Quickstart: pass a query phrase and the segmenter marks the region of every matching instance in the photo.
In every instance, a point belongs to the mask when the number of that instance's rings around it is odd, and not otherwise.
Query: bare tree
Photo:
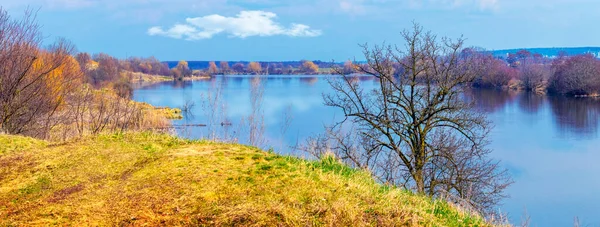
[[[571,57],[562,57],[555,59],[552,66],[555,71],[554,75],[550,78],[549,89],[550,92],[572,96],[587,96],[589,95],[596,96],[600,94],[600,67],[600,61],[592,55],[588,54],[586,55],[579,55]]]
[[[47,136],[47,132],[51,126],[48,121],[57,111],[66,95],[75,83],[81,76],[78,64],[71,56],[74,48],[70,43],[60,40],[46,49],[41,49],[42,36],[33,11],[27,10],[23,18],[19,20],[11,19],[7,12],[0,8],[0,130],[12,134],[23,134],[41,137]]]
[[[207,127],[209,132],[208,139],[216,141],[220,140],[223,141],[227,141],[227,136],[223,130],[224,122],[228,122],[226,113],[227,107],[226,103],[223,99],[222,89],[223,85],[221,84],[217,84],[217,80],[212,80],[210,89],[206,94],[201,96],[202,103],[202,107],[208,121]]]
[[[250,92],[251,106],[251,113],[248,117],[249,131],[249,143],[254,146],[260,147],[266,142],[264,136],[265,131],[264,118],[263,102],[264,86],[260,76],[256,75],[251,80],[251,88]]]
[[[246,71],[249,72],[253,73],[255,75],[260,75],[263,71],[261,64],[258,62],[249,62]]]
[[[539,93],[543,93],[547,90],[548,82],[553,72],[551,67],[547,65],[531,63],[525,63],[520,66],[520,77],[523,82],[525,88],[530,91],[534,91]]]
[[[412,30],[406,30],[401,34],[406,42],[405,50],[388,45],[370,47],[363,44],[367,64],[355,66],[359,73],[372,75],[379,83],[374,90],[364,90],[354,76],[344,75],[340,78],[329,79],[329,83],[333,89],[334,93],[324,95],[326,105],[338,108],[343,111],[346,118],[327,131],[336,136],[329,137],[332,144],[329,148],[344,161],[360,168],[366,168],[384,182],[405,187],[421,194],[447,199],[482,212],[490,211],[504,196],[503,191],[512,182],[506,171],[500,168],[497,162],[491,160],[486,157],[490,150],[485,148],[487,142],[486,137],[491,127],[484,114],[475,111],[471,102],[466,101],[464,89],[470,85],[475,77],[477,63],[473,65],[469,55],[462,55],[463,39],[438,38],[429,32],[424,32],[420,26],[415,24]],[[351,125],[352,131],[342,130],[344,125]],[[340,133],[349,132],[347,137]]]
[[[220,70],[222,75],[228,75],[230,70],[230,67],[228,62],[226,61],[221,61],[220,63],[219,61]]]
[[[237,63],[235,63],[231,68],[232,71],[233,69],[233,73],[236,74],[242,74],[246,72],[246,67],[243,63],[239,62]]]
[[[214,61],[210,61],[212,62],[209,62],[209,66],[207,71],[208,73],[208,74],[212,75],[216,75],[219,71],[219,70],[215,62]]]
[[[85,85],[77,91],[68,96],[67,100],[69,112],[72,115],[67,118],[72,120],[74,124],[77,131],[77,135],[81,137],[81,136],[85,135],[86,130],[86,125],[89,125],[87,120],[88,120],[87,114],[91,111],[91,105],[94,98],[93,91],[89,86]]]
[[[280,145],[279,149],[283,151],[285,143],[285,138],[293,119],[292,105],[290,104],[284,109],[283,114],[282,122],[280,128]]]

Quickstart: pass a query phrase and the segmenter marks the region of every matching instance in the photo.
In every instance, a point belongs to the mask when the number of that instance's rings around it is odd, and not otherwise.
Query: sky
[[[559,47],[600,46],[600,1],[596,0],[0,0],[0,6],[15,18],[19,18],[27,7],[38,10],[37,17],[47,44],[64,37],[74,43],[79,51],[94,53],[103,52],[121,58],[133,56],[154,56],[161,60],[272,61],[299,60],[345,61],[351,59],[363,59],[359,44],[379,44],[384,43],[402,45],[400,32],[411,27],[413,21],[436,34],[453,38],[464,37],[468,46],[476,46],[491,50],[536,47]]]

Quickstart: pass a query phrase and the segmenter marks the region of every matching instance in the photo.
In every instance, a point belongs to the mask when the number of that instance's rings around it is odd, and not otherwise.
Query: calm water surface
[[[473,90],[477,107],[486,112],[495,125],[490,137],[493,151],[491,155],[510,170],[515,182],[508,190],[510,196],[499,209],[508,214],[512,224],[519,224],[525,212],[530,216],[532,226],[573,226],[576,216],[582,226],[600,226],[600,136],[598,129],[600,122],[600,100],[537,96],[533,94],[482,90]],[[252,111],[251,89],[252,79],[248,76],[227,76],[204,81],[175,83],[171,82],[142,87],[135,90],[134,99],[158,106],[181,107],[188,103],[195,103],[189,116],[173,124],[212,124],[208,127],[190,127],[176,130],[179,135],[190,138],[201,138],[210,136],[212,131],[218,130],[232,137],[240,138],[239,142],[247,142],[247,119]],[[261,80],[264,88],[262,107],[264,119],[266,146],[284,154],[304,155],[293,151],[290,147],[302,142],[309,136],[323,132],[323,126],[334,122],[343,116],[338,110],[323,105],[322,94],[330,92],[329,86],[323,77],[299,76],[269,76]],[[211,108],[209,98],[219,97],[217,117],[207,114]],[[375,82],[366,77],[361,79],[361,84],[366,88],[375,86]],[[221,126],[221,122],[230,122],[232,126]]]

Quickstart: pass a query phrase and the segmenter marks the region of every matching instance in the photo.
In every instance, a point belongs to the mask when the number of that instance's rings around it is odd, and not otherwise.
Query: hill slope
[[[296,158],[279,156],[247,146],[184,140],[169,136],[146,133],[133,133],[96,136],[63,144],[54,144],[24,137],[0,135],[0,226],[11,225],[254,225],[321,225],[362,226],[366,225],[449,226],[478,226],[485,225],[480,218],[463,214],[446,203],[415,195],[403,190],[386,187],[376,183],[364,172],[351,169],[330,158],[319,161],[308,161]]]

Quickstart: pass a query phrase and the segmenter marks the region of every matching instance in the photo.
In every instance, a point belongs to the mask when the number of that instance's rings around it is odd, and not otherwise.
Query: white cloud
[[[166,30],[158,26],[152,27],[146,32],[152,36],[159,35],[179,39],[194,40],[207,39],[211,38],[215,35],[222,33],[228,34],[232,37],[244,38],[254,36],[271,36],[280,35],[298,37],[313,37],[321,35],[322,31],[313,29],[306,25],[293,23],[290,27],[285,27],[274,21],[277,16],[275,13],[262,11],[242,11],[234,17],[228,17],[215,14],[201,17],[189,18],[186,19],[186,24],[177,24]]]
[[[162,28],[158,27],[153,27],[148,30],[148,34],[151,35],[158,35],[167,36],[173,38],[180,39],[185,36],[189,36],[189,34],[194,34],[198,33],[197,29],[191,26],[182,24],[177,24],[173,26],[173,27],[166,31],[162,30]]]

